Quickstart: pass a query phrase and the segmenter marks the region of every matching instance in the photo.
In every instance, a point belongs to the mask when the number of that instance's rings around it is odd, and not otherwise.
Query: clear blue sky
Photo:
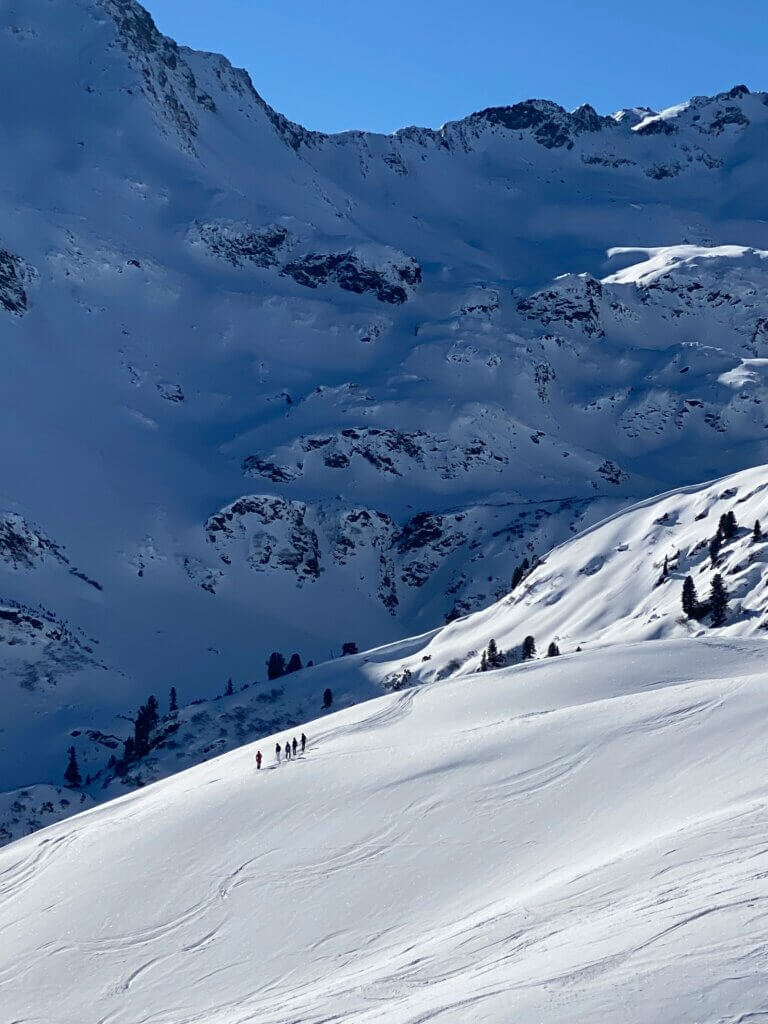
[[[588,101],[602,113],[632,105],[668,106],[696,94],[709,94],[743,83],[755,90],[768,88],[768,0],[646,0],[637,4],[613,0],[554,0],[523,3],[513,0],[214,0],[144,0],[161,30],[187,45],[224,53],[235,65],[247,68],[259,93],[277,110],[310,128],[331,131],[355,128],[387,132],[412,123],[434,127],[483,107],[509,104],[532,96],[554,99],[568,109]]]

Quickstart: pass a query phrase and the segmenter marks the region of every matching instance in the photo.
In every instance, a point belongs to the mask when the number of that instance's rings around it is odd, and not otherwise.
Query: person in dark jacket
[[[261,768],[262,760],[262,755],[260,751],[257,751],[256,758],[256,762],[257,770]]]
[[[292,741],[292,753],[293,757],[296,757],[297,753],[297,749],[298,745],[295,736]]]
[[[279,764],[281,759],[281,746],[278,741],[275,750],[277,763]]]
[[[301,738],[301,750],[302,754],[304,753],[307,739],[304,733],[302,731]]]
[[[286,760],[290,760],[291,756],[291,750],[290,741],[286,741],[285,746],[285,756]]]

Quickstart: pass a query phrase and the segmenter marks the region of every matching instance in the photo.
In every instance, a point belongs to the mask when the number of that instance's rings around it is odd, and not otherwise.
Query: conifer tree
[[[178,712],[178,707],[177,694],[175,686],[172,686],[170,690],[169,701],[169,712],[172,714]]]
[[[554,657],[560,655],[560,650],[558,645],[555,641],[551,641],[549,645],[547,651],[547,657]]]
[[[226,696],[230,696],[234,695],[234,688],[232,678],[230,677],[227,682],[224,694]]]
[[[301,659],[298,653],[291,654],[291,656],[286,667],[286,674],[295,672],[301,670],[303,667]]]
[[[528,558],[524,557],[523,561],[514,569],[511,581],[511,590],[514,590],[530,572],[530,564]]]
[[[487,651],[483,650],[481,657],[479,672],[485,672],[488,670],[488,666]]]
[[[487,667],[491,670],[502,666],[503,660],[502,656],[499,651],[496,641],[492,638],[488,643],[487,652]]]
[[[331,688],[326,688],[323,695],[323,704],[324,708],[330,708],[333,702],[333,696]]]
[[[531,660],[536,654],[536,647],[534,637],[530,635],[525,637],[522,646],[522,657],[523,661]]]
[[[82,783],[82,779],[79,768],[75,749],[72,745],[68,750],[68,763],[64,775],[65,781],[70,788],[78,788]]]
[[[130,762],[136,755],[135,741],[134,737],[130,736],[124,741],[123,758],[123,762]]]
[[[149,720],[149,713],[146,705],[142,705],[139,709],[134,724],[134,752],[136,757],[142,757],[149,751],[149,735],[150,731]]]
[[[358,647],[356,642],[345,642],[342,646],[342,656],[354,655],[358,653]]]
[[[723,537],[719,530],[712,538],[709,544],[709,553],[712,566],[716,566],[723,541]]]
[[[281,677],[285,674],[285,660],[283,655],[279,652],[273,652],[266,663],[268,679],[271,680]]]
[[[156,728],[159,720],[159,705],[156,697],[149,695],[147,702],[147,715],[148,725],[150,730]]]
[[[699,606],[698,598],[693,578],[689,574],[684,581],[682,589],[682,609],[685,615],[689,618],[696,618]]]
[[[763,535],[760,521],[761,520],[757,519],[754,525],[752,537],[754,542],[757,542],[761,540]]]
[[[718,627],[725,624],[727,613],[728,594],[720,574],[716,574],[713,578],[710,600],[711,620],[712,627]]]

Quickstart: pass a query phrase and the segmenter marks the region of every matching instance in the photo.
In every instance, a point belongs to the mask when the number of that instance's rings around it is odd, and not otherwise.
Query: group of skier
[[[301,753],[304,754],[307,740],[306,736],[302,731],[300,742],[295,737],[290,741],[286,740],[284,750],[286,762],[287,761],[298,756],[298,749],[300,744]],[[275,748],[276,762],[280,764],[283,749],[278,741]],[[261,768],[263,758],[260,749],[256,754],[256,762],[257,770]]]

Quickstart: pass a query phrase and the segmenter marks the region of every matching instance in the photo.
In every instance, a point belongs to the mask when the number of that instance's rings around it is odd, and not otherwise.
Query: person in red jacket
[[[260,751],[257,751],[256,758],[256,762],[257,770],[261,768],[262,759],[262,755]]]

